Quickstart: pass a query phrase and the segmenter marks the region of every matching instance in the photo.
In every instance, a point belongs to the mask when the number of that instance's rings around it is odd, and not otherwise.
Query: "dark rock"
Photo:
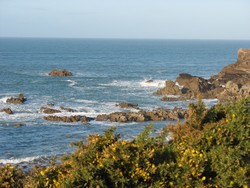
[[[41,109],[41,112],[48,114],[61,113],[61,111],[56,109],[52,109],[47,107],[41,107],[40,111]]]
[[[138,109],[138,104],[133,103],[129,103],[123,102],[118,104],[115,106],[119,106],[121,108],[134,108]]]
[[[52,116],[44,116],[43,118],[48,121],[60,121],[68,123],[79,122],[81,121],[82,123],[87,124],[88,124],[89,121],[93,120],[93,118],[91,118],[84,116],[77,115],[73,116],[56,116],[50,115]]]
[[[26,100],[26,99],[23,94],[19,94],[18,97],[14,98],[14,97],[9,98],[5,101],[8,103],[19,104],[23,104]]]
[[[54,106],[54,103],[48,103],[47,106],[51,106],[50,107]]]
[[[164,95],[181,95],[182,93],[180,89],[175,83],[175,82],[169,80],[165,82],[165,87],[161,89],[160,89],[153,94]]]
[[[54,70],[50,72],[49,73],[50,76],[59,76],[63,77],[68,76],[72,76],[72,73],[68,71],[65,69],[63,70]]]
[[[87,125],[88,125],[91,120],[94,120],[94,118],[91,118],[86,116],[82,116],[80,121],[84,124]]]
[[[146,80],[146,83],[150,83],[154,82],[151,78],[150,80]]]
[[[9,108],[5,108],[1,110],[0,111],[0,112],[4,112],[8,114],[13,114],[13,111]]]
[[[182,91],[182,94],[184,94],[190,91],[196,96],[201,93],[205,93],[212,88],[212,84],[210,84],[208,80],[205,79],[200,77],[194,76],[191,75],[186,73],[182,73],[176,78],[176,82],[181,86],[183,87],[181,91]]]

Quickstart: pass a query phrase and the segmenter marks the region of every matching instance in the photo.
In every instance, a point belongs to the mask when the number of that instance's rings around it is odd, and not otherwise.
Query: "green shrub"
[[[249,132],[250,124],[250,97],[237,102],[221,105],[216,105],[210,109],[206,109],[204,104],[200,101],[189,106],[189,117],[184,123],[178,122],[178,124],[170,126],[163,131],[160,136],[151,136],[152,129],[152,125],[147,126],[144,131],[133,140],[121,140],[115,132],[114,128],[109,129],[102,135],[96,134],[88,136],[85,143],[81,140],[73,145],[77,146],[75,153],[65,155],[60,165],[53,164],[46,167],[34,167],[28,174],[24,175],[18,168],[8,165],[0,168],[1,170],[0,179],[1,187],[22,187],[31,188],[35,187],[40,188],[44,187],[53,188],[61,187],[63,188],[80,187],[141,187],[175,187],[179,188],[186,187],[203,187],[207,188],[224,187],[240,187],[245,188],[249,187],[250,182],[249,178],[250,172],[250,145],[249,140],[250,136]],[[172,138],[172,142],[167,142],[166,136],[171,134]]]

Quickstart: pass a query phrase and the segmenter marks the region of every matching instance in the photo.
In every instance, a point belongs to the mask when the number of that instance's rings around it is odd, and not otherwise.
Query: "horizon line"
[[[117,37],[36,37],[24,36],[26,37],[20,36],[0,36],[0,38],[13,38],[20,39],[78,39],[101,40],[198,40],[209,41],[207,40],[214,41],[250,41],[250,39],[227,39],[229,38],[224,39],[214,38],[215,39],[205,38],[129,38],[123,37],[125,38]]]

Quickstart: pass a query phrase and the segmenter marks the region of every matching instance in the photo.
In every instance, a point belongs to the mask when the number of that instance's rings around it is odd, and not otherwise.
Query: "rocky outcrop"
[[[102,114],[97,116],[95,120],[97,121],[101,121],[120,122],[136,122],[153,121],[172,120],[176,120],[184,118],[185,114],[186,116],[186,111],[180,108],[176,108],[172,110],[168,109],[164,109],[160,108],[161,109],[155,109],[157,110],[146,112],[148,111],[130,112],[116,112],[109,114]]]
[[[61,113],[62,111],[55,109],[50,108],[45,106],[44,106],[40,108],[40,111],[46,114],[48,114]],[[66,108],[62,106],[60,106],[60,109],[67,112],[74,112],[76,111],[70,108]]]
[[[115,105],[118,106],[121,108],[133,108],[138,109],[138,104],[133,103],[129,103],[123,102]]]
[[[23,94],[19,94],[18,97],[12,97],[7,99],[6,102],[8,103],[19,104],[23,104],[26,100],[26,99]]]
[[[68,123],[78,122],[82,122],[84,124],[88,124],[89,122],[90,121],[94,119],[89,117],[77,115],[73,116],[56,116],[50,115],[52,116],[44,116],[43,118],[48,121],[60,121]]]
[[[46,107],[42,107],[41,106],[40,111],[46,114],[52,114],[57,113],[61,113],[61,111],[59,110]]]
[[[182,94],[181,90],[176,84],[176,83],[170,80],[167,80],[165,83],[165,87],[160,89],[159,90],[155,92],[155,94],[162,95],[180,95]]]
[[[65,69],[63,70],[54,70],[50,72],[49,73],[50,76],[58,76],[63,77],[70,76],[74,75],[72,73]]]
[[[216,75],[212,76],[210,79],[206,79],[185,73],[180,74],[177,78],[175,82],[171,81],[166,81],[165,87],[155,92],[155,94],[162,95],[177,95],[179,100],[184,100],[194,98],[217,98],[222,101],[227,100],[234,100],[240,98],[245,97],[250,95],[250,49],[240,49],[238,52],[238,58],[236,63],[227,66],[220,72]],[[168,102],[168,98],[164,97],[163,100]]]
[[[0,112],[3,112],[9,114],[13,114],[13,111],[9,108],[3,108],[5,109],[1,109]]]
[[[222,85],[224,85],[229,81],[231,81],[235,83],[245,85],[243,84],[249,83],[250,77],[250,49],[239,49],[238,54],[238,58],[236,62],[237,63],[231,64],[223,68],[221,72],[214,76],[212,76],[210,80],[213,82],[216,82]]]

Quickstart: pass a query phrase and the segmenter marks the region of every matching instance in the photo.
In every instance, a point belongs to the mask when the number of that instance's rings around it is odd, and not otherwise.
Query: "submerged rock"
[[[49,73],[50,76],[62,76],[60,77],[72,76],[73,74],[67,70],[65,69],[63,70],[54,70],[50,72]]]
[[[61,111],[56,109],[52,109],[47,107],[41,107],[40,110],[42,112],[48,114],[61,113]]]
[[[15,127],[19,127],[24,126],[23,124],[19,123],[14,125]]]
[[[24,96],[23,94],[19,94],[18,97],[12,97],[7,99],[6,102],[9,103],[18,104],[22,104],[27,100]]]
[[[130,103],[122,102],[118,104],[115,105],[118,106],[121,108],[133,108],[138,109],[138,104],[134,103]]]
[[[3,112],[9,114],[13,114],[13,111],[9,108],[3,108],[5,109],[1,109],[0,112]]]

